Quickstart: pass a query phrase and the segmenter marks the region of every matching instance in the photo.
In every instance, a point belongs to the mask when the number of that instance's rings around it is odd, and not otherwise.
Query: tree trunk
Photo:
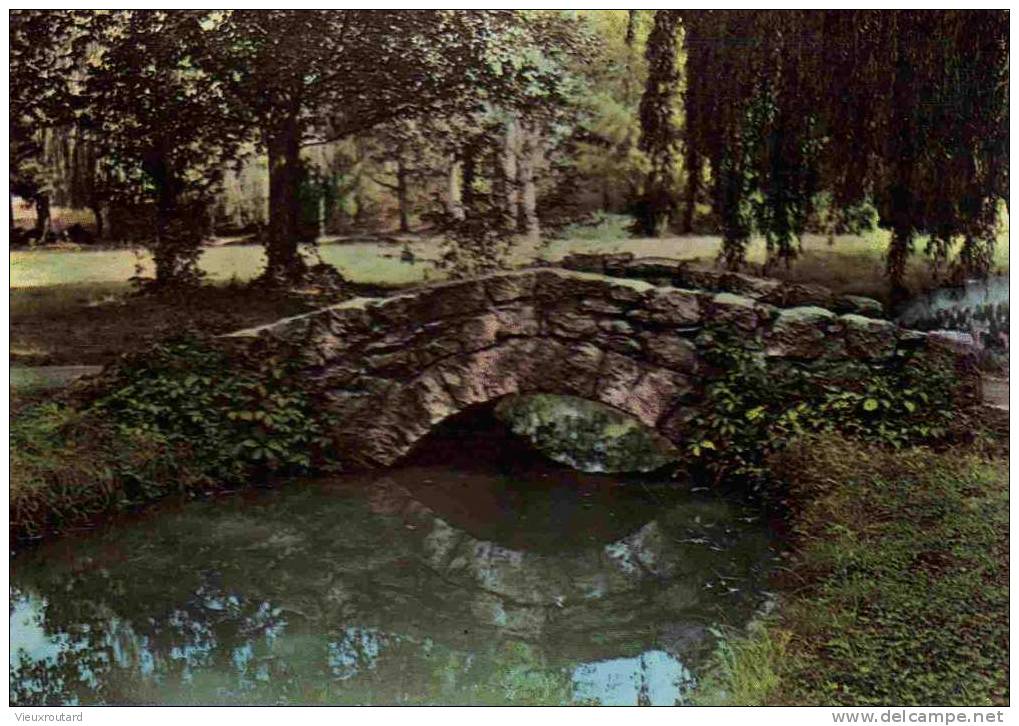
[[[892,138],[894,153],[893,177],[888,194],[888,221],[892,232],[886,259],[886,267],[889,275],[893,297],[902,298],[905,294],[904,279],[906,263],[912,247],[914,238],[913,215],[912,177],[915,155],[915,135],[911,123],[915,106],[914,71],[903,45],[898,46],[892,93],[894,133]]]
[[[35,230],[37,234],[37,238],[40,243],[45,241],[44,237],[49,232],[51,220],[50,207],[50,198],[48,193],[43,191],[38,193],[34,198],[36,213],[36,217]]]
[[[325,187],[323,183],[320,188],[318,197],[317,210],[317,235],[316,240],[326,237],[326,208]]]
[[[536,133],[529,123],[521,122],[520,127],[520,155],[517,167],[517,177],[520,196],[520,211],[518,219],[518,230],[528,238],[537,241],[540,237],[540,225],[537,213],[537,195],[535,179],[535,169],[538,152],[538,147]]]
[[[90,205],[90,209],[93,213],[95,226],[95,236],[96,240],[102,240],[106,231],[106,227],[103,212],[102,204],[94,200]]]
[[[399,211],[399,230],[404,233],[409,232],[410,228],[409,193],[406,168],[402,158],[397,158],[397,171],[396,175],[397,183],[397,192]]]
[[[290,117],[279,127],[268,132],[267,145],[269,169],[269,226],[266,247],[267,265],[264,278],[275,283],[284,283],[299,280],[305,270],[305,264],[299,253],[299,180],[301,131],[297,117]]]
[[[666,230],[675,205],[673,183],[674,167],[673,152],[678,135],[673,119],[673,107],[680,80],[676,66],[678,46],[677,39],[679,12],[672,10],[657,10],[655,14],[653,28],[648,40],[646,54],[649,69],[646,87],[639,106],[641,133],[639,148],[647,154],[649,163],[644,192],[638,204],[637,225],[640,232],[649,236],[659,236]]]
[[[447,175],[447,190],[445,200],[446,212],[448,217],[461,222],[464,218],[464,209],[461,191],[461,182],[460,177],[462,170],[460,162],[454,157],[450,159]]]
[[[693,230],[693,221],[695,213],[697,196],[699,191],[701,174],[701,164],[699,155],[693,146],[692,142],[688,140],[685,159],[686,183],[683,216],[681,230],[683,234],[691,234]]]
[[[144,167],[156,191],[155,234],[155,242],[152,249],[153,260],[155,267],[157,286],[167,286],[176,283],[181,275],[183,259],[180,253],[186,251],[178,247],[179,240],[175,239],[175,230],[172,229],[177,211],[177,188],[174,176],[163,151],[154,151],[146,161]]]
[[[511,118],[506,122],[500,145],[496,154],[496,191],[499,208],[502,215],[505,228],[509,230],[517,230],[518,222],[519,192],[517,182],[517,173],[519,150],[518,135],[519,137],[517,119]]]

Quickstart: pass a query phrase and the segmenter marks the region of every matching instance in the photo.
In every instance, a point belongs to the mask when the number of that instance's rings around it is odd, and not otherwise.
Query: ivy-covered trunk
[[[193,210],[182,210],[180,203],[180,186],[179,179],[165,147],[161,146],[151,151],[144,163],[145,171],[154,188],[154,242],[151,249],[155,270],[157,287],[166,287],[193,282],[198,278],[197,263],[200,252],[202,233],[199,220],[191,217]]]
[[[269,228],[266,243],[267,266],[265,276],[267,280],[282,283],[299,279],[305,271],[305,265],[299,253],[299,201],[301,128],[297,116],[290,116],[277,127],[268,131],[266,142],[269,166]]]

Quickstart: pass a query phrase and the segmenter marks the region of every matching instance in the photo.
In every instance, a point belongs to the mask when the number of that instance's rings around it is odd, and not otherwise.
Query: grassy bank
[[[310,394],[303,377],[292,375],[294,356],[268,347],[250,358],[246,351],[227,350],[203,339],[185,338],[158,344],[105,370],[100,378],[65,391],[52,401],[42,392],[15,397],[12,402],[10,480],[10,535],[13,542],[35,538],[87,524],[98,516],[132,509],[169,495],[194,495],[226,488],[256,484],[321,469],[331,464],[326,447],[327,415]]]
[[[1008,703],[1009,614],[1008,585],[1008,458],[954,450],[941,453],[919,448],[895,452],[864,447],[836,438],[811,441],[788,450],[774,462],[777,476],[788,483],[788,517],[791,557],[776,583],[783,603],[778,616],[728,640],[718,651],[717,670],[703,685],[698,698],[705,704],[752,705],[999,705]]]

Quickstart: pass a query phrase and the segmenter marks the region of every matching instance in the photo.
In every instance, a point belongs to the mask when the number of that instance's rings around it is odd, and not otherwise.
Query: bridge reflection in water
[[[282,488],[163,507],[88,535],[67,537],[13,558],[11,625],[11,703],[544,703],[683,703],[713,643],[708,628],[719,622],[740,626],[762,602],[763,582],[772,559],[767,529],[753,510],[738,503],[678,488],[670,481],[583,474],[538,459],[474,420],[466,428],[443,430],[398,467],[384,473],[291,483]]]

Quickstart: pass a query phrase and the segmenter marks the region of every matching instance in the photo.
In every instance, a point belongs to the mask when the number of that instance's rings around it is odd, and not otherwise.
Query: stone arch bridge
[[[703,396],[705,328],[724,327],[771,359],[804,363],[853,359],[879,367],[904,350],[908,356],[932,350],[960,357],[964,352],[952,335],[926,334],[900,328],[878,317],[881,305],[865,298],[835,298],[829,291],[739,275],[699,273],[698,290],[669,284],[692,281],[678,276],[676,262],[657,260],[629,260],[630,267],[651,281],[624,276],[620,269],[591,272],[548,267],[503,272],[480,278],[424,286],[390,297],[356,299],[226,336],[235,344],[266,337],[295,344],[305,369],[338,421],[333,436],[338,453],[353,466],[376,467],[393,464],[444,419],[472,406],[517,393],[549,393],[578,396],[606,404],[635,417],[676,443],[684,437],[684,427]],[[593,260],[566,259],[566,264],[591,266]],[[810,304],[819,294],[828,307]]]

